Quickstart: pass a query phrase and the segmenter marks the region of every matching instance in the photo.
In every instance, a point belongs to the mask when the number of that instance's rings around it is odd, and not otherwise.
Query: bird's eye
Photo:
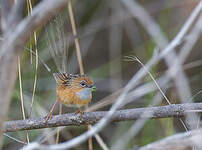
[[[80,84],[82,87],[86,87],[87,85],[85,81],[81,81]]]

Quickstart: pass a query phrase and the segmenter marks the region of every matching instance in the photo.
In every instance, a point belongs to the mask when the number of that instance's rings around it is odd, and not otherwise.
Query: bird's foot
[[[52,113],[50,113],[44,118],[46,118],[45,120],[47,123],[47,121],[52,119]]]
[[[80,118],[84,118],[82,117],[84,113],[82,110],[78,109],[75,113],[75,115],[80,114]]]

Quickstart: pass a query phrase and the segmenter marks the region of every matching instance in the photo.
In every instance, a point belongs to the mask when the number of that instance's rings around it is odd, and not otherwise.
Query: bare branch
[[[139,150],[172,150],[170,149],[175,150],[184,149],[188,148],[193,147],[201,149],[202,145],[201,142],[202,134],[202,129],[197,129],[199,130],[195,130],[183,133],[177,134],[174,135],[155,142],[147,145],[143,147],[138,149]]]
[[[24,43],[29,39],[30,33],[34,32],[35,29],[41,25],[45,23],[52,17],[58,13],[60,9],[64,7],[68,0],[56,0],[58,1],[52,0],[41,1],[35,8],[34,6],[33,12],[17,25],[14,32],[11,33],[9,33],[13,35],[7,35],[9,36],[5,37],[5,41],[8,41],[6,42],[12,45],[9,47],[13,47],[24,46]],[[3,45],[0,54],[0,60],[4,54],[9,52],[10,51],[14,50],[14,48],[12,49],[2,49],[4,48]],[[5,43],[4,45],[6,45]]]
[[[0,65],[1,63],[0,70],[0,98],[1,96],[0,105],[0,119],[1,117],[0,124],[0,142],[3,131],[3,123],[7,115],[7,113],[10,101],[10,98],[12,94],[12,92],[11,92],[13,88],[16,76],[17,66],[17,58],[20,53],[16,51],[14,53],[14,51],[11,53],[6,53],[6,55],[2,58],[0,60]],[[7,3],[9,2],[5,0],[0,4],[3,4],[1,11],[3,15],[2,18],[1,27],[3,32],[3,36],[7,37],[6,36],[7,34],[12,31],[13,27],[22,19],[21,16],[22,16],[20,12],[18,11],[22,6],[23,5],[23,1],[21,1],[12,6],[14,3],[11,2]],[[7,41],[2,41],[2,45],[0,48],[1,51],[9,49],[5,45],[7,44]],[[15,12],[19,12],[19,13],[14,14]],[[4,49],[3,50],[3,45],[5,46]],[[9,78],[8,76],[9,74]]]
[[[70,126],[74,125],[78,126],[83,125],[94,124],[100,120],[102,118],[109,112],[107,111],[99,111],[95,112],[86,112],[82,115],[81,119],[80,115],[76,115],[73,113],[60,115],[56,115],[50,120],[46,122],[45,118],[41,118],[31,119],[13,121],[9,121],[4,124],[4,132],[12,132],[22,130],[28,130],[46,128],[62,126]],[[187,113],[191,113],[198,110],[202,109],[202,103],[188,103],[186,104],[173,104],[165,106],[153,107],[142,108],[130,109],[116,111],[112,116],[112,120],[113,122],[126,121],[134,120],[140,118],[157,118],[180,117],[184,117]],[[144,113],[147,115],[142,115]]]
[[[47,0],[40,3],[33,9],[33,13],[29,16],[28,16],[23,20],[19,23],[19,21],[23,18],[20,18],[20,14],[13,14],[15,12],[20,12],[19,8],[20,8],[22,3],[20,2],[14,7],[13,8],[11,15],[8,19],[2,18],[4,19],[2,27],[4,28],[4,35],[3,40],[1,44],[0,51],[0,65],[1,63],[0,70],[0,98],[1,96],[0,105],[0,119],[1,117],[0,124],[0,142],[3,129],[3,123],[6,118],[12,92],[16,77],[17,65],[16,67],[17,61],[17,57],[22,55],[22,49],[29,38],[30,34],[31,33],[38,27],[44,23],[45,23],[59,11],[64,5],[68,0]],[[7,25],[12,25],[12,28],[6,28]],[[11,29],[15,28],[15,30],[14,31]],[[5,13],[2,14],[6,14],[6,11]],[[16,16],[18,15],[19,17]]]
[[[3,0],[0,2],[1,8],[1,30],[4,31],[7,25],[8,19],[10,17],[8,17],[10,14],[11,9],[13,4],[13,2],[9,0]]]

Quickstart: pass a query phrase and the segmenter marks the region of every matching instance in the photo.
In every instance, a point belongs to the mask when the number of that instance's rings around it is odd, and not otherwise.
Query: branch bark
[[[73,113],[60,115],[52,116],[54,117],[50,120],[46,122],[45,117],[43,118],[39,118],[23,120],[11,121],[5,122],[4,127],[4,132],[13,132],[21,130],[28,130],[46,128],[62,126],[70,126],[74,125],[77,126],[90,124],[94,124],[100,120],[102,118],[109,112],[107,111],[98,111],[96,112],[85,112],[80,118],[80,115],[76,115]],[[183,117],[188,113],[198,112],[202,111],[202,103],[189,103],[185,104],[173,104],[165,106],[153,107],[142,108],[130,109],[116,111],[112,117],[112,122],[127,121],[134,120],[140,118],[156,118],[154,119],[160,118],[177,117],[175,118]],[[141,115],[146,112],[148,112],[147,115],[143,116]]]

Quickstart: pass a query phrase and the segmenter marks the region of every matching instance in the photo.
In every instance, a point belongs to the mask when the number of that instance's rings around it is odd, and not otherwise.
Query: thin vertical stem
[[[69,0],[68,3],[68,8],[70,20],[72,28],[74,38],[75,42],[76,52],[78,60],[80,71],[81,74],[84,74],[83,62],[82,61],[81,52],[78,38],[77,33],[75,22],[75,21],[72,8],[71,0]]]
[[[80,74],[84,74],[84,70],[82,58],[81,53],[81,51],[78,38],[77,33],[75,21],[72,8],[71,0],[69,0],[68,3],[68,8],[70,20],[72,28],[73,34],[74,37],[76,50],[77,58],[79,65],[80,70]],[[92,138],[91,136],[88,140],[88,146],[89,150],[93,150],[93,147]],[[88,131],[91,127],[91,125],[88,125]],[[88,107],[87,105],[86,107]]]
[[[31,10],[30,9],[30,2],[31,4],[30,0],[27,0],[27,7],[28,13],[29,15]],[[32,65],[32,53],[30,51],[30,62]],[[30,41],[29,46],[29,48],[32,49],[32,45]]]
[[[88,148],[89,150],[93,150],[93,146],[92,137],[88,139]],[[90,130],[92,126],[90,125],[88,125],[88,130]]]
[[[30,107],[30,111],[29,118],[31,115],[33,106],[35,95],[36,90],[37,78],[38,63],[38,57],[37,42],[37,36],[35,31],[34,34],[34,39],[35,49],[36,53],[35,51],[36,55],[35,68],[34,86],[33,87],[32,98]],[[29,3],[28,8],[29,8],[28,11],[29,9],[31,14],[32,12],[32,5],[31,0],[28,0],[28,5]]]
[[[24,105],[24,101],[22,88],[22,84],[21,71],[20,59],[18,55],[18,66],[19,80],[20,92],[21,106],[21,107],[23,118],[24,121],[26,119],[25,114]],[[27,143],[29,143],[29,135],[27,129],[26,131],[26,135]]]
[[[56,140],[56,144],[60,143],[59,142],[60,128],[57,128]],[[62,112],[62,104],[60,102],[59,107],[59,113],[61,116]]]
[[[101,147],[103,150],[109,150],[109,149],[106,144],[105,142],[104,144],[104,142],[100,136],[98,135],[100,134],[95,134],[95,137],[98,143]]]

